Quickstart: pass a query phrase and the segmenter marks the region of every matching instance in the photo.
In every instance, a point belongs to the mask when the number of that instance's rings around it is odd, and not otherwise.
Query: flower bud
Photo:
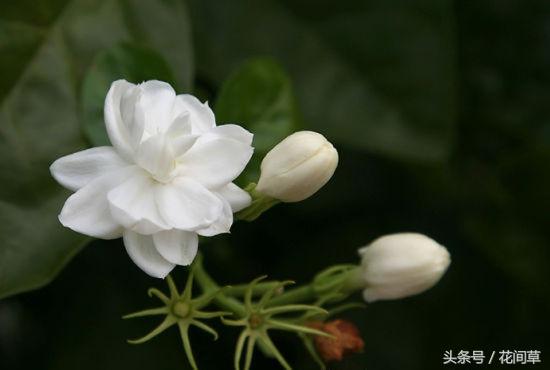
[[[367,246],[358,250],[362,259],[361,276],[366,287],[363,292],[364,299],[368,302],[387,299],[396,299],[418,294],[434,286],[440,279],[447,269],[450,263],[450,255],[447,249],[428,237],[417,233],[398,233],[384,236],[377,239]]]
[[[320,189],[332,177],[338,162],[338,153],[331,143],[321,134],[310,131],[300,131],[289,136],[279,143],[266,155],[261,164],[261,175],[256,190],[261,193],[284,202],[297,202],[308,198]]]

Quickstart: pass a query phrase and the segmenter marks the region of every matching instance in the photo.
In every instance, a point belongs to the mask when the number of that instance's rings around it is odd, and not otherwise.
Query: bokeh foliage
[[[216,100],[215,113],[218,120],[225,123],[235,122],[244,124],[247,129],[254,133],[253,145],[254,149],[254,154],[247,167],[236,183],[245,188],[251,182],[256,182],[259,177],[261,161],[270,149],[291,133],[299,130],[302,126],[300,113],[295,98],[290,78],[274,60],[265,58],[258,58],[247,61],[226,80],[221,87]]]
[[[341,161],[335,176],[318,196],[300,204],[279,206],[253,224],[237,223],[231,235],[216,238],[203,247],[206,262],[213,275],[224,282],[241,282],[262,274],[304,281],[327,264],[356,261],[355,248],[384,233],[413,230],[425,233],[446,245],[454,258],[450,270],[440,285],[422,296],[401,301],[372,304],[366,311],[347,315],[360,325],[366,344],[365,353],[333,367],[337,369],[440,369],[443,350],[540,349],[545,353],[549,329],[547,314],[550,304],[548,287],[550,184],[550,3],[544,0],[464,1],[345,0],[327,3],[309,0],[208,1],[44,0],[5,3],[0,18],[0,297],[33,288],[48,282],[88,240],[59,226],[56,216],[67,194],[50,179],[47,168],[55,158],[87,147],[86,124],[98,128],[102,92],[112,77],[137,81],[153,77],[173,80],[179,92],[195,92],[214,106],[220,122],[242,123],[257,131],[258,155],[292,126],[320,131],[337,145]],[[171,369],[186,366],[175,332],[139,349],[127,346],[123,339],[148,329],[119,321],[120,314],[147,305],[141,294],[152,282],[129,261],[119,241],[95,241],[46,289],[0,301],[0,368],[90,369],[141,368]],[[225,332],[214,346],[207,337],[196,337],[197,356],[205,369],[230,368],[235,332]],[[315,369],[296,342],[282,342],[282,348],[297,369]],[[258,356],[257,369],[277,369],[276,363]],[[253,162],[256,169],[261,155]]]
[[[0,118],[0,233],[3,242],[0,251],[0,297],[41,286],[52,278],[71,256],[75,254],[87,240],[83,237],[61,227],[56,216],[67,195],[51,178],[48,167],[56,158],[87,147],[81,128],[80,90],[85,74],[98,54],[122,42],[131,42],[156,49],[173,68],[176,82],[183,89],[191,88],[193,59],[188,15],[184,4],[177,0],[166,0],[161,2],[128,0],[113,1],[74,0],[66,1],[39,2],[37,7],[34,1],[10,3],[2,13],[0,20],[0,45],[3,57],[0,66],[2,74]]]

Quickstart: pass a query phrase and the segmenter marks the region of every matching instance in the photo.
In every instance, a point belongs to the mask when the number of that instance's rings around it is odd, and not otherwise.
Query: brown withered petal
[[[364,343],[356,326],[347,320],[338,319],[326,322],[315,321],[308,323],[309,327],[324,331],[333,336],[334,338],[315,336],[313,340],[317,351],[320,356],[325,362],[336,361],[341,361],[346,355],[362,351],[364,347]]]

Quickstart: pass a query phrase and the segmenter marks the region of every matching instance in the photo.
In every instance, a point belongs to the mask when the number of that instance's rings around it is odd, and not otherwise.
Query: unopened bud
[[[298,202],[311,196],[327,183],[335,171],[338,161],[338,153],[331,143],[321,134],[310,131],[300,131],[289,136],[279,143],[266,155],[261,164],[261,175],[256,190],[261,193],[284,202]]]
[[[440,279],[447,269],[450,263],[450,255],[447,249],[425,235],[414,233],[400,233],[383,236],[377,239],[367,246],[360,249],[359,253],[362,258],[361,276],[366,287],[363,292],[364,299],[368,302],[379,300],[402,298],[420,293],[434,286]]]

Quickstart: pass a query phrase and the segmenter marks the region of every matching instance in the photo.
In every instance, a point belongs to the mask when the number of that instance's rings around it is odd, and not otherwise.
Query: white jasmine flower
[[[298,202],[311,196],[327,183],[332,176],[338,164],[338,153],[331,143],[321,134],[310,131],[301,131],[292,134],[279,143],[266,155],[261,164],[261,175],[256,190],[261,193],[284,202]]]
[[[377,239],[367,246],[359,249],[359,253],[362,258],[361,275],[365,288],[363,292],[364,299],[368,302],[387,299],[396,299],[418,294],[434,286],[440,279],[447,269],[450,263],[450,255],[446,248],[442,246],[432,239],[424,235],[416,233],[400,233],[383,236]]]
[[[229,231],[233,221],[233,213],[250,205],[250,195],[231,182],[244,170],[252,154],[252,134],[239,126],[231,124],[216,126],[214,114],[210,108],[191,95],[177,95],[169,84],[158,81],[149,81],[136,85],[120,79],[112,84],[105,101],[105,122],[109,138],[113,146],[96,147],[57,159],[50,168],[52,175],[61,185],[75,192],[67,200],[59,216],[62,225],[80,233],[103,239],[123,238],[126,249],[132,260],[149,275],[163,279],[176,265],[189,265],[197,254],[198,235],[211,236]]]

